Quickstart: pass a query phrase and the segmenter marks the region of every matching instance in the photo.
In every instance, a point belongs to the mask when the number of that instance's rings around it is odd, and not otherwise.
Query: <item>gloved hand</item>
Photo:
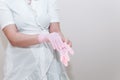
[[[52,45],[53,49],[59,50],[62,49],[63,45],[64,47],[64,44],[61,39],[61,38],[58,33],[54,32],[53,33],[47,34],[40,34],[38,37],[38,39],[40,43],[45,42],[50,42]]]
[[[56,49],[60,54],[60,59],[62,63],[66,66],[68,66],[68,61],[70,61],[69,54],[73,54],[74,53],[72,49],[68,44],[64,42],[64,44],[59,34],[55,32],[54,33],[46,34],[40,34],[38,37],[39,42],[50,42],[52,45],[53,49]]]
[[[66,66],[68,66],[68,62],[70,61],[69,54],[73,55],[74,53],[73,49],[72,49],[65,41],[64,46],[60,51],[59,49],[60,55],[60,59],[62,63]]]

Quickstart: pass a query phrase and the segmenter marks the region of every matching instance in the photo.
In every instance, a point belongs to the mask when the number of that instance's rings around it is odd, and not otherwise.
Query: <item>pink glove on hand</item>
[[[69,54],[73,55],[74,53],[73,49],[72,49],[65,41],[64,46],[60,51],[59,49],[60,55],[60,59],[62,63],[66,66],[68,66],[68,62],[70,61]]]
[[[60,35],[58,33],[54,32],[53,33],[47,34],[40,34],[38,37],[38,39],[40,43],[45,42],[50,42],[52,45],[53,49],[59,50],[60,49],[61,49],[64,44],[61,39]]]
[[[72,54],[74,53],[72,49],[72,47],[71,49],[69,45],[66,44],[68,43],[63,43],[63,42],[59,34],[55,32],[52,33],[48,34],[40,34],[38,37],[38,39],[40,43],[43,42],[50,42],[52,45],[53,49],[56,49],[59,53],[60,51],[60,59],[62,63],[66,66],[68,65],[68,61],[70,61],[69,54],[68,56],[69,53]]]

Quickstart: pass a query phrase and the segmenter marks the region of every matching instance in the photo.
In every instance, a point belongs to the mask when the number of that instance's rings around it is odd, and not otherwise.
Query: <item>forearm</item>
[[[3,29],[3,31],[8,40],[11,44],[11,45],[21,47],[26,47],[36,44],[40,43],[38,39],[38,34],[34,35],[31,35],[20,33],[17,29],[16,25],[12,24],[7,26]]]
[[[15,36],[11,38],[13,39],[9,40],[13,46],[23,47],[27,47],[33,45],[40,43],[38,40],[38,34],[34,35],[30,35],[17,32],[18,33],[16,33],[12,36]]]
[[[49,27],[49,31],[50,33],[55,32],[59,33],[61,36],[61,37],[65,37],[64,36],[60,28],[60,23],[58,22],[53,22],[55,23],[51,23]]]
[[[49,29],[50,33],[53,32],[61,32],[60,27],[60,23],[58,22],[53,22],[55,23],[50,23]]]

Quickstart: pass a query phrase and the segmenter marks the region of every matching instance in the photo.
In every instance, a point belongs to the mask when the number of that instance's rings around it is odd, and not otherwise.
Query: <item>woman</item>
[[[59,52],[57,51],[61,46],[57,43],[57,42],[60,42],[60,41],[61,38],[62,42],[66,42],[67,44],[71,46],[72,45],[70,41],[65,39],[65,38],[60,30],[60,24],[58,16],[58,13],[57,0],[0,0],[0,27],[2,31],[3,31],[9,42],[6,51],[6,57],[4,71],[4,80],[69,80],[69,79],[65,71],[64,66],[61,62],[59,58]],[[55,42],[53,41],[58,40]],[[59,39],[59,35],[60,37],[60,39]]]

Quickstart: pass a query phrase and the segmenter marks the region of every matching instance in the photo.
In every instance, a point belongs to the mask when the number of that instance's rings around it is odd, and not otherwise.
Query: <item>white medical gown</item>
[[[59,57],[59,53],[52,48],[50,43],[44,43],[33,45],[30,46],[25,48],[12,46],[9,42],[6,49],[6,55],[4,69],[4,80],[69,80],[69,79],[66,73],[64,66],[60,61]],[[1,30],[5,27],[10,24],[16,24],[18,31],[25,34],[38,34],[42,33],[49,34],[48,28],[50,23],[55,22],[59,22],[58,13],[57,0],[32,0],[31,6],[27,4],[25,0],[0,0],[0,28]]]

